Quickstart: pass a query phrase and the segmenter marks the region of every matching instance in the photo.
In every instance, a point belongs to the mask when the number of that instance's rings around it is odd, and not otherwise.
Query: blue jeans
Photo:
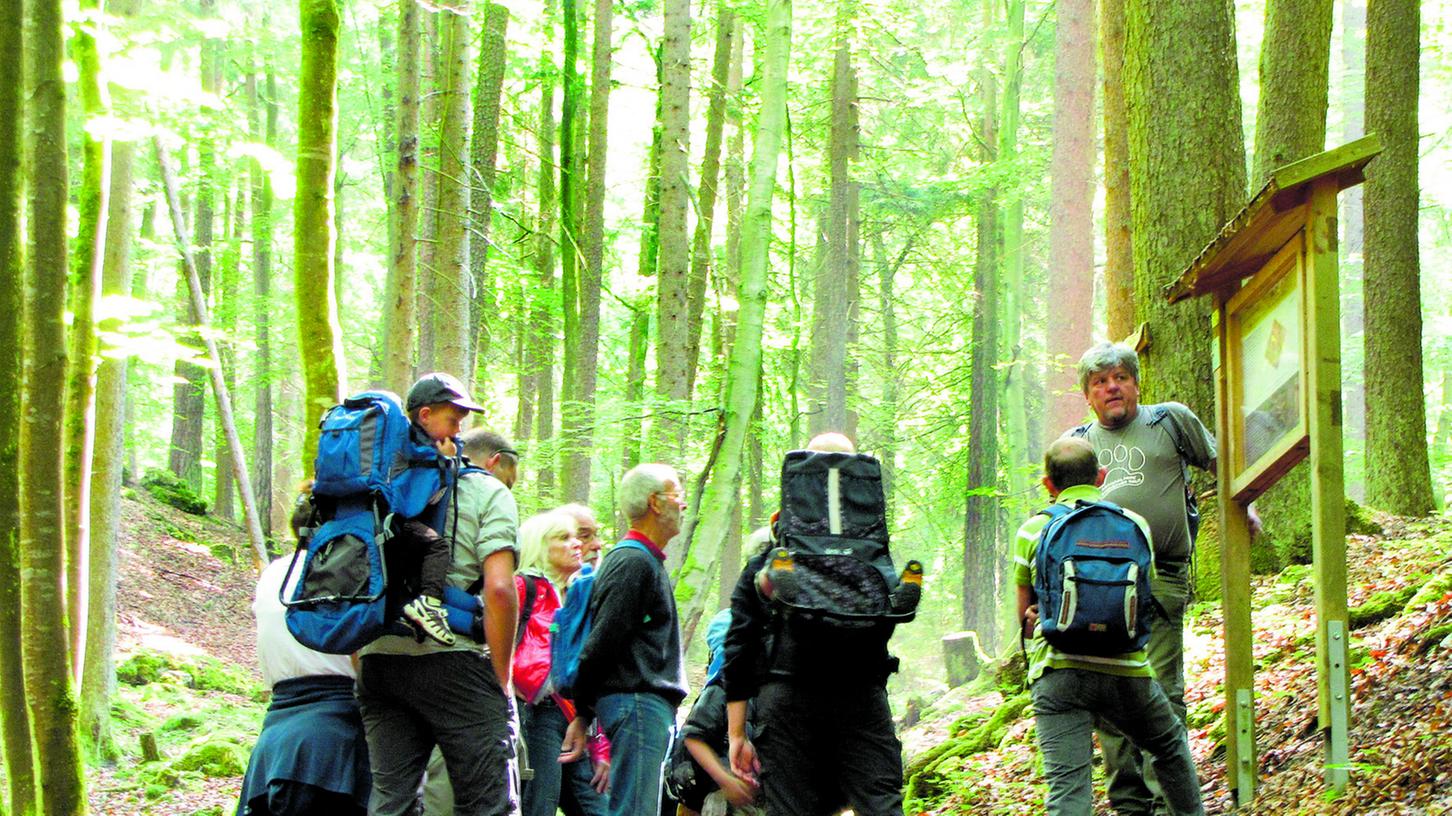
[[[1191,816],[1203,814],[1199,783],[1184,726],[1177,717],[1161,687],[1150,677],[1129,678],[1073,668],[1048,670],[1031,686],[1037,735],[1048,785],[1047,813],[1051,816],[1088,816],[1092,809],[1091,765],[1093,728],[1096,716],[1118,727],[1138,748],[1148,754],[1172,814]]]
[[[582,812],[594,816],[605,813],[604,797],[588,785],[592,774],[591,761],[588,757],[563,765],[557,760],[568,723],[553,697],[546,696],[539,704],[521,704],[523,727],[533,778],[524,784],[522,792],[522,816],[555,816],[566,787],[570,788]],[[583,774],[584,784],[579,783]]]
[[[603,695],[596,703],[596,716],[611,743],[612,762],[608,809],[609,816],[639,816],[659,813],[662,785],[662,770],[669,749],[674,721],[674,707],[658,695],[650,693],[619,693]]]

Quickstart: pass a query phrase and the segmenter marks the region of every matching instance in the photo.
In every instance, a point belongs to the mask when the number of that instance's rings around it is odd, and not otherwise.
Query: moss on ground
[[[172,683],[200,690],[220,691],[260,701],[266,697],[267,689],[247,671],[220,660],[205,655],[193,658],[142,649],[130,656],[117,667],[117,680],[127,685],[140,686],[155,683]]]
[[[141,481],[141,487],[160,501],[192,515],[204,515],[207,510],[207,503],[193,491],[191,487],[169,471],[157,468],[147,470]]]
[[[1375,624],[1399,615],[1413,596],[1417,594],[1420,584],[1415,582],[1410,585],[1396,589],[1375,592],[1362,603],[1348,610],[1348,620],[1350,628],[1354,630]]]

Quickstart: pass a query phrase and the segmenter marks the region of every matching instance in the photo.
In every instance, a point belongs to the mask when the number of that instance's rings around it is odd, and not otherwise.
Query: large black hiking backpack
[[[766,569],[774,587],[773,602],[795,618],[842,628],[864,628],[913,620],[921,592],[922,570],[920,563],[911,560],[900,576],[891,556],[881,471],[878,461],[867,454],[797,450],[788,453],[782,469],[781,508],[776,529],[777,543]]]

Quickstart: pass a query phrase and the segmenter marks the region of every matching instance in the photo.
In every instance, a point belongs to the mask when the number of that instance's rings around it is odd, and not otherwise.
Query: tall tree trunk
[[[998,277],[1001,294],[998,323],[1001,333],[998,340],[1000,363],[998,379],[1001,387],[1000,410],[1004,432],[998,457],[1007,477],[1008,498],[1000,504],[1000,513],[1018,517],[1027,513],[1027,498],[1032,492],[1032,475],[1037,473],[1037,458],[1029,450],[1027,423],[1030,411],[1026,401],[1026,380],[1030,367],[1025,347],[1023,327],[1029,324],[1024,266],[1025,187],[1019,186],[1003,203],[1001,229],[1002,261]],[[1025,3],[1021,0],[1011,0],[1005,4],[1007,37],[1003,45],[1003,86],[998,133],[998,161],[1008,166],[1018,158],[1022,95]],[[1092,36],[1092,0],[1085,11],[1082,0],[1065,0],[1078,7],[1059,6],[1060,21],[1056,29],[1061,39],[1068,30],[1089,27],[1091,40],[1084,44],[1090,66],[1087,80],[1089,101],[1080,114],[1085,117],[1080,126],[1090,131],[1085,183],[1092,184],[1092,93],[1093,71]],[[1075,288],[1084,293],[1082,311],[1087,341],[1088,301],[1092,291],[1092,225],[1086,231],[1090,261],[1084,267],[1085,278],[1068,287],[1062,315],[1056,303],[1055,319],[1048,322],[1050,336],[1075,322],[1077,309],[1072,305]],[[1007,585],[1008,558],[997,560],[1000,585]],[[1059,224],[1054,220],[1050,235],[1050,255],[1054,250]],[[1056,61],[1055,94],[1059,91],[1058,72],[1065,68],[1062,59]],[[1051,194],[1051,222],[1060,202],[1057,194]],[[1065,145],[1056,136],[1053,156],[1058,159]],[[1056,99],[1054,120],[1057,127],[1061,108]],[[1051,165],[1051,173],[1062,171],[1058,165]],[[1083,215],[1092,224],[1092,212]],[[1050,341],[1049,348],[1064,348]],[[1055,185],[1061,181],[1059,175],[1053,175]],[[1086,187],[1085,195],[1091,195],[1092,187]],[[1060,271],[1051,260],[1050,268]]]
[[[562,98],[559,144],[560,241],[559,248],[561,265],[560,288],[563,340],[561,392],[561,435],[568,446],[564,417],[572,410],[571,402],[574,398],[579,338],[579,275],[583,261],[580,255],[582,216],[581,196],[584,183],[583,153],[585,146],[576,133],[584,133],[581,128],[584,79],[579,68],[580,10],[578,0],[562,0],[563,46]],[[565,491],[569,489],[569,473],[567,465],[562,478]]]
[[[1048,348],[1058,355],[1048,377],[1049,428],[1062,429],[1078,424],[1086,412],[1074,367],[1079,352],[1088,347],[1091,338],[1094,272],[1094,216],[1093,212],[1095,144],[1094,111],[1095,62],[1094,55],[1094,0],[1061,0],[1058,9],[1051,172],[1049,269],[1053,279],[1053,320],[1048,321]]]
[[[1108,336],[1115,340],[1124,339],[1132,333],[1136,325],[1134,293],[1128,142],[1129,116],[1126,101],[1124,81],[1126,0],[1099,0],[1100,55],[1103,68],[1103,149],[1105,204],[1104,218],[1106,258],[1104,276]]]
[[[1252,188],[1260,188],[1276,168],[1319,152],[1324,148],[1328,100],[1328,79],[1333,10],[1331,0],[1309,2],[1273,0],[1266,5],[1265,30],[1259,65],[1261,92],[1254,144]],[[1308,460],[1293,468],[1256,502],[1265,535],[1258,537],[1252,546],[1267,548],[1266,557],[1252,559],[1258,563],[1277,563],[1275,551],[1289,545],[1300,527],[1310,525],[1311,503],[1310,464]]]
[[[382,379],[384,387],[403,393],[412,378],[417,328],[416,258],[415,251],[418,216],[416,197],[418,193],[420,12],[417,0],[399,0],[399,33],[397,43],[397,74],[395,138],[396,163],[394,172],[393,235],[383,309]]]
[[[726,107],[726,93],[735,34],[735,13],[723,4],[718,12],[717,32],[710,84],[707,90],[707,107],[705,149],[697,197],[698,213],[692,243],[687,295],[688,313],[686,362],[687,393],[693,393],[699,359],[706,290],[712,267],[711,245]]]
[[[97,377],[95,423],[95,457],[91,494],[90,577],[87,637],[81,684],[81,735],[98,756],[110,760],[119,755],[110,732],[110,702],[115,690],[114,654],[116,637],[117,559],[121,517],[120,501],[122,485],[125,399],[127,359],[104,358],[99,367]],[[130,242],[135,224],[132,189],[135,142],[114,143],[112,152],[107,239],[104,254],[102,290],[104,296],[125,296],[130,294]],[[117,331],[121,321],[114,317],[99,324],[102,332]]]
[[[652,448],[668,459],[680,456],[686,440],[688,388],[686,354],[688,347],[688,249],[687,216],[689,193],[689,143],[690,11],[689,0],[664,0],[664,39],[662,48],[660,196],[656,374],[656,392],[662,402],[652,428]]]
[[[1424,381],[1418,235],[1418,126],[1420,5],[1412,0],[1378,0],[1367,5],[1365,124],[1368,132],[1380,134],[1386,149],[1368,168],[1364,203],[1365,267],[1365,370],[1377,373],[1366,381],[1366,446],[1367,502],[1375,507],[1403,515],[1422,515],[1434,510],[1427,451],[1425,398],[1419,385]]]
[[[71,360],[65,394],[65,489],[70,505],[67,521],[67,597],[74,680],[78,685],[85,652],[90,538],[90,500],[94,445],[94,425],[97,340],[94,314],[101,288],[101,267],[106,239],[111,143],[103,128],[98,134],[87,129],[83,138],[83,163],[78,205],[79,222],[71,268],[70,309],[72,315],[69,356]],[[91,24],[78,27],[71,43],[73,59],[78,69],[78,87],[82,108],[87,122],[108,116],[111,105],[96,35],[102,24],[100,0],[81,0],[80,9]]]
[[[506,35],[509,16],[507,7],[491,2],[486,5],[474,101],[470,161],[473,188],[470,197],[470,225],[471,241],[469,257],[470,279],[473,295],[470,322],[467,374],[475,393],[488,391],[482,375],[487,368],[487,354],[490,348],[491,328],[485,318],[494,315],[495,287],[486,275],[491,216],[494,197],[498,143],[500,100],[507,58]]]
[[[739,501],[742,454],[757,401],[762,358],[762,339],[769,277],[768,273],[772,199],[775,187],[775,174],[786,118],[786,91],[791,39],[792,6],[789,0],[768,0],[762,61],[761,107],[754,143],[749,196],[743,223],[740,310],[719,426],[724,436],[716,467],[702,499],[699,524],[691,550],[676,580],[676,598],[685,611],[682,617],[682,643],[689,646],[707,603],[715,600],[714,593],[708,592],[713,569],[726,539],[731,535],[732,503]]]
[[[419,164],[422,171],[419,181],[420,189],[419,222],[417,227],[415,297],[416,301],[417,353],[409,380],[416,374],[437,370],[433,311],[439,294],[435,291],[439,184],[441,180],[438,170],[441,113],[440,106],[441,96],[440,92],[442,67],[440,15],[436,7],[426,7],[429,11],[422,21],[424,50],[421,65],[420,131]]]
[[[68,816],[86,812],[84,781],[77,741],[77,703],[70,673],[65,584],[67,498],[64,491],[62,411],[27,410],[22,413],[19,469],[22,479],[19,529],[22,661],[26,701],[33,730],[33,748],[42,813]],[[23,329],[24,384],[21,390],[21,406],[56,405],[55,384],[65,382],[68,360],[65,325],[67,169],[65,131],[66,100],[63,73],[63,16],[59,0],[35,0],[26,3],[25,55],[28,144],[29,211],[27,221],[29,244]]]
[[[31,733],[23,673],[21,619],[21,555],[19,550],[21,518],[21,458],[24,316],[25,273],[22,225],[24,183],[21,163],[24,86],[18,81],[0,82],[0,757],[4,764],[8,799],[12,813],[33,813],[36,795]],[[11,65],[22,66],[25,60],[23,16],[20,3],[0,4],[0,59]]]
[[[846,0],[839,6],[832,79],[832,110],[829,164],[830,188],[825,233],[825,256],[815,275],[812,324],[811,379],[817,396],[809,422],[809,433],[848,432],[848,409],[847,346],[850,320],[844,319],[855,306],[858,295],[854,288],[856,248],[849,239],[849,213],[853,198],[851,165],[858,155],[858,126],[856,104],[856,75],[852,60],[852,8]]]
[[[646,374],[646,359],[650,344],[650,312],[656,310],[656,302],[648,289],[638,297],[632,319],[626,388],[628,404],[636,414],[623,434],[622,462],[626,471],[640,462],[645,430],[644,418],[645,408],[644,398]],[[659,229],[660,163],[662,133],[661,126],[661,96],[657,94],[645,189],[637,273],[643,280],[657,276],[659,252]],[[660,47],[652,51],[659,86],[663,68]]]
[[[470,299],[470,286],[467,278],[470,237],[467,230],[470,192],[465,176],[465,160],[468,154],[469,94],[471,68],[470,35],[467,15],[446,8],[439,11],[442,54],[439,88],[442,122],[440,126],[438,196],[434,283],[435,301],[429,315],[434,327],[435,367],[465,379],[469,377],[467,354]]]
[[[999,241],[997,190],[987,189],[980,196],[977,220],[977,253],[973,277],[974,294],[971,321],[972,350],[970,355],[969,436],[965,505],[962,609],[964,629],[976,631],[985,649],[991,651],[996,644],[998,600],[995,585],[998,557],[997,534],[998,511],[997,454],[998,387],[996,374]],[[997,160],[997,81],[991,55],[986,55],[979,71],[982,111],[979,135],[986,164]],[[993,2],[984,2],[984,30],[991,30],[994,24]]]
[[[883,232],[879,229],[873,236],[874,257],[879,270],[878,291],[878,308],[883,334],[883,349],[880,379],[882,386],[881,424],[877,432],[881,440],[879,454],[882,467],[884,497],[888,508],[892,507],[893,490],[896,485],[897,429],[901,372],[898,368],[898,328],[895,293],[895,276],[898,268],[908,255],[914,242],[913,237],[909,237],[896,261],[888,257]]]
[[[168,456],[168,469],[200,495],[203,479],[201,459],[205,409],[205,371],[191,360],[178,360],[174,365],[173,413]],[[198,319],[192,308],[186,287],[184,271],[179,271],[176,291],[180,323],[187,328],[178,339],[194,353],[203,344],[195,329]],[[210,290],[210,267],[203,261],[200,270],[204,289]],[[184,174],[187,164],[187,155],[185,151],[180,156]],[[188,206],[184,197],[183,207]]]
[[[564,493],[567,500],[583,503],[589,502],[591,462],[600,324],[600,304],[604,273],[603,269],[607,139],[612,49],[612,0],[596,0],[594,7],[594,38],[588,124],[589,129],[582,254],[579,279],[578,346],[572,399],[563,404],[562,436],[569,440],[564,457]]]
[[[538,221],[535,236],[535,270],[538,277],[538,286],[531,312],[531,376],[535,377],[537,428],[535,434],[539,455],[536,476],[539,497],[546,502],[553,498],[555,491],[555,477],[550,450],[554,436],[554,325],[550,305],[555,287],[553,230],[556,207],[555,192],[555,148],[554,93],[557,74],[549,48],[541,54],[540,79],[541,93],[540,122],[537,134],[540,165],[538,184]],[[548,21],[553,9],[553,0],[546,0],[545,16]]]
[[[252,187],[252,230],[254,314],[256,354],[254,370],[255,382],[253,457],[260,521],[265,535],[272,536],[273,460],[273,369],[271,337],[271,291],[274,194],[270,175],[259,161],[254,163],[250,171]],[[270,54],[265,59],[265,98],[259,100],[255,72],[249,75],[250,127],[254,140],[269,146],[275,144],[277,112],[275,79]]]
[[[1364,186],[1358,185],[1343,191],[1340,197],[1341,209],[1340,222],[1343,232],[1340,268],[1343,359],[1344,436],[1347,441],[1347,452],[1361,454],[1364,462],[1365,440],[1365,399],[1364,366],[1353,364],[1357,357],[1350,349],[1360,352],[1364,347],[1362,287],[1363,283],[1363,208]],[[1364,115],[1366,0],[1346,0],[1342,5],[1342,59],[1341,96],[1342,140],[1348,143],[1365,135]],[[1358,501],[1365,501],[1365,478],[1346,478],[1347,494]]]
[[[311,468],[318,444],[317,419],[347,391],[341,331],[334,292],[332,198],[333,161],[337,119],[336,78],[340,19],[337,0],[300,0],[302,52],[299,82],[297,189],[294,205],[295,241],[294,275],[295,303],[298,327],[298,347],[304,382],[304,438],[301,461],[304,472]]]
[[[214,301],[214,308],[217,318],[219,361],[223,369],[223,377],[230,391],[236,391],[235,357],[232,340],[237,334],[237,292],[239,288],[240,268],[241,233],[245,228],[245,192],[239,184],[235,192],[229,193],[223,186],[224,204],[223,222],[224,228],[223,247],[218,259],[218,281]],[[218,518],[229,523],[234,522],[236,515],[233,498],[237,490],[237,485],[231,475],[233,468],[228,441],[218,422],[215,432],[215,498],[212,513]]]
[[[1127,0],[1124,85],[1130,118],[1129,138],[1137,319],[1150,323],[1150,348],[1141,357],[1142,403],[1173,400],[1185,403],[1203,417],[1213,416],[1214,401],[1209,343],[1209,303],[1201,298],[1169,306],[1162,292],[1245,203],[1245,170],[1232,9],[1224,0],[1183,0],[1172,4],[1148,0]]]

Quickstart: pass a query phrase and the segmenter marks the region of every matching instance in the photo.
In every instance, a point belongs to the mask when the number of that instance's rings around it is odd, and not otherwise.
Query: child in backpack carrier
[[[454,645],[456,635],[450,630],[443,602],[443,590],[452,559],[450,541],[419,519],[410,519],[400,523],[392,546],[421,549],[419,595],[402,607],[402,616],[418,633],[446,646]],[[410,433],[426,435],[444,456],[453,457],[458,453],[455,442],[469,413],[482,411],[483,407],[470,399],[463,384],[456,378],[444,373],[431,373],[420,378],[409,390],[405,407],[412,423]]]

